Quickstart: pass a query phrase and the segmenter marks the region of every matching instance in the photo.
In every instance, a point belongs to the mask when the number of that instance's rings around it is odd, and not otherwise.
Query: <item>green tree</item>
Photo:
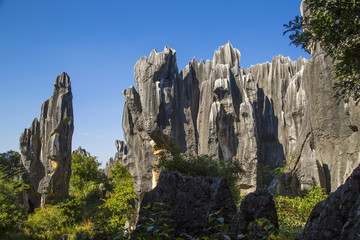
[[[25,169],[24,168],[20,162],[20,154],[15,151],[11,150],[4,153],[0,153],[0,170],[2,174],[2,178],[3,177],[10,179],[11,179],[19,175],[25,171]]]
[[[360,3],[355,0],[344,0],[338,1],[330,0],[304,0],[304,17],[296,16],[295,19],[284,25],[286,29],[284,35],[288,33],[292,45],[300,46],[306,50],[313,44],[319,43],[321,47],[333,58],[335,66],[335,77],[334,88],[336,91],[336,97],[344,98],[346,102],[351,97],[358,103],[360,100]]]
[[[136,214],[135,205],[137,196],[134,190],[133,181],[132,177],[128,171],[125,167],[118,163],[114,168],[110,170],[110,176],[112,179],[111,184],[114,188],[112,192],[110,192],[109,196],[99,208],[99,213],[94,219],[96,231],[107,231],[110,236],[114,236],[118,231],[124,227],[126,220],[133,220]]]
[[[72,153],[72,175],[70,181],[70,185],[75,194],[85,195],[89,189],[89,188],[98,184],[102,181],[102,172],[98,168],[101,164],[97,161],[97,157],[93,157],[88,153],[84,154]]]
[[[0,239],[8,234],[21,227],[25,219],[24,208],[23,206],[17,203],[18,195],[22,189],[19,184],[15,183],[15,182],[0,178]]]
[[[25,171],[20,164],[20,154],[14,151],[8,151],[8,152],[0,154],[0,238],[7,236],[13,232],[21,227],[25,219],[24,208],[18,201],[18,197],[21,192],[30,187],[20,179],[16,178]]]
[[[68,217],[61,208],[57,205],[48,205],[44,208],[39,208],[35,210],[35,213],[29,215],[27,220],[25,224],[25,232],[34,239],[58,239],[62,235],[68,233],[66,228],[68,221]]]

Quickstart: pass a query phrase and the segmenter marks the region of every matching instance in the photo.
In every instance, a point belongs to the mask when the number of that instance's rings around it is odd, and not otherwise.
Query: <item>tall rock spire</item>
[[[41,115],[39,121],[35,119],[30,129],[26,129],[20,136],[20,145],[21,157],[23,164],[30,174],[30,180],[35,191],[33,201],[34,206],[38,207],[40,203],[39,195],[41,195],[41,205],[64,198],[68,195],[69,182],[71,173],[71,152],[72,136],[74,128],[73,117],[72,95],[70,77],[65,73],[63,73],[56,78],[53,95],[47,101],[43,102],[41,109]]]

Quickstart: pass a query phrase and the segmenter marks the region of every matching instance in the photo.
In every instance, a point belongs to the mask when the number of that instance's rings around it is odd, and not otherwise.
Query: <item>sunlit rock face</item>
[[[71,172],[71,152],[72,136],[74,128],[73,119],[72,95],[70,77],[65,73],[63,73],[56,78],[53,95],[47,101],[43,102],[41,109],[41,115],[39,121],[35,118],[31,127],[23,132],[20,137],[20,143],[21,159],[24,166],[30,174],[30,178],[34,191],[34,198],[30,199],[36,208],[40,205],[40,197],[43,204],[58,200],[68,196],[69,183]]]
[[[148,58],[143,57],[136,63],[134,76],[136,85],[124,91],[125,103],[123,116],[124,144],[119,148],[115,162],[121,162],[132,174],[136,191],[140,193],[151,190],[153,183],[153,170],[157,156],[152,154],[153,150],[149,141],[158,139],[159,133],[172,138],[189,153],[213,155],[221,161],[228,160],[239,161],[246,172],[239,183],[243,191],[251,191],[264,184],[259,180],[260,168],[265,165],[272,169],[286,165],[285,171],[288,177],[285,183],[273,181],[273,190],[278,191],[285,184],[289,185],[292,191],[297,192],[312,185],[314,180],[320,185],[332,192],[339,186],[359,163],[360,138],[358,130],[360,123],[359,107],[352,102],[337,101],[333,96],[331,68],[332,62],[321,52],[314,50],[310,61],[300,58],[295,62],[281,55],[274,57],[271,63],[258,64],[246,70],[240,67],[240,52],[228,43],[216,50],[212,61],[190,61],[182,72],[178,72],[175,50],[165,47],[164,51],[159,53],[153,50]]]

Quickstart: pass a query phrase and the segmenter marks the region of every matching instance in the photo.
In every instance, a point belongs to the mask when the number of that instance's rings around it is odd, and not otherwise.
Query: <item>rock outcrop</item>
[[[174,238],[179,237],[183,239],[193,239],[204,236],[209,235],[214,231],[219,231],[213,226],[214,222],[209,222],[209,216],[219,211],[215,218],[224,218],[224,223],[229,223],[236,211],[236,206],[225,178],[205,178],[184,176],[178,172],[169,172],[165,171],[160,174],[157,186],[152,190],[144,194],[141,204],[137,226],[139,226],[136,231],[148,231],[142,227],[153,218],[155,219],[159,217],[165,218],[170,229],[175,229],[170,233]],[[160,216],[166,212],[165,216]]]
[[[307,221],[306,225],[302,234],[298,235],[296,239],[309,239],[313,240],[322,239],[360,239],[360,164],[354,171],[344,184],[339,187],[336,191],[331,194],[323,201],[317,204],[312,211]]]
[[[360,135],[358,128],[360,124],[360,107],[351,101],[346,103],[335,99],[332,84],[332,61],[322,51],[313,51],[311,61],[301,58],[294,62],[281,55],[274,57],[271,63],[258,64],[246,70],[240,67],[240,52],[228,43],[216,50],[212,61],[197,61],[193,59],[180,74],[178,70],[175,50],[165,47],[164,51],[159,53],[153,50],[148,58],[143,57],[135,65],[135,81],[137,90],[133,86],[124,91],[125,101],[123,116],[123,127],[126,144],[120,148],[113,162],[121,162],[132,174],[136,191],[140,193],[153,189],[153,170],[156,160],[150,142],[156,130],[173,139],[189,153],[215,155],[219,160],[230,159],[240,162],[246,172],[239,184],[243,191],[249,192],[262,185],[258,178],[259,166],[265,165],[272,169],[286,165],[287,183],[295,193],[311,186],[315,181],[330,192],[336,189],[359,163]],[[275,191],[282,184],[275,181]]]
[[[29,198],[31,202],[35,207],[40,207],[40,198],[42,205],[49,202],[67,197],[71,172],[71,148],[73,129],[74,131],[73,117],[72,96],[70,78],[66,73],[63,73],[56,78],[54,85],[54,91],[52,97],[43,103],[41,109],[41,115],[39,121],[35,118],[30,128],[25,130],[20,137],[20,145],[21,159],[24,166],[30,174],[30,181],[34,190],[33,196]]]
[[[229,235],[235,238],[236,240],[236,236],[243,234],[248,234],[249,228],[249,224],[257,219],[263,218],[268,219],[273,226],[277,228],[278,226],[278,219],[275,204],[271,195],[267,191],[262,189],[249,194],[243,199],[241,203],[240,208],[234,215],[230,225],[229,231]],[[263,234],[262,233],[263,228],[259,228],[260,231],[252,233],[251,239],[263,239],[262,237],[256,238],[255,236]]]

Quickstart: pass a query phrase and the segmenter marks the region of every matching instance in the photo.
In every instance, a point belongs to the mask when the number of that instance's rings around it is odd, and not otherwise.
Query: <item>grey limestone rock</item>
[[[332,84],[332,61],[321,50],[313,51],[311,61],[301,58],[294,62],[281,55],[274,57],[271,63],[258,64],[246,70],[240,67],[240,52],[228,43],[216,50],[212,61],[191,61],[180,74],[176,62],[176,52],[166,46],[163,52],[152,51],[149,58],[143,57],[135,65],[135,81],[137,90],[133,86],[123,92],[125,97],[125,104],[123,116],[123,127],[127,150],[126,154],[122,153],[118,160],[128,169],[134,178],[135,189],[139,193],[149,191],[155,186],[153,169],[157,159],[150,144],[152,134],[157,131],[173,139],[189,153],[214,155],[221,161],[227,159],[240,162],[246,173],[238,183],[244,192],[250,192],[263,185],[259,180],[259,166],[265,165],[272,169],[286,165],[285,173],[288,177],[286,183],[294,193],[312,186],[314,181],[329,191],[334,191],[359,163],[360,146],[358,126],[360,125],[360,107],[350,100],[346,103],[335,99]]]
[[[68,195],[69,182],[71,173],[71,148],[73,129],[74,131],[73,117],[72,96],[70,78],[66,73],[63,73],[56,78],[54,85],[54,91],[52,97],[43,103],[41,109],[41,115],[39,121],[34,119],[32,126],[21,134],[20,139],[20,143],[21,159],[25,168],[30,172],[30,180],[35,191],[34,196],[33,203],[37,208],[40,203],[40,194],[42,197],[42,204],[45,204],[45,198],[47,203],[61,199]]]
[[[298,235],[295,239],[305,239],[309,240],[326,239],[359,239],[360,235],[360,164],[353,172],[343,185],[340,186],[336,191],[331,194],[323,201],[317,204],[312,211],[308,219],[305,227],[303,233]]]
[[[173,238],[180,237],[183,239],[196,239],[203,236],[209,235],[215,231],[220,230],[213,227],[214,223],[209,222],[210,215],[220,211],[216,218],[223,217],[226,224],[230,222],[236,210],[236,206],[234,202],[229,188],[226,179],[222,178],[205,178],[184,176],[178,172],[165,171],[160,174],[157,186],[152,190],[144,194],[141,204],[137,226],[139,226],[135,231],[141,231],[146,230],[140,226],[145,226],[151,217],[155,218],[160,217],[161,213],[167,211],[167,222],[174,231],[169,233]],[[158,203],[168,205],[163,209],[159,209],[162,211],[157,211]],[[145,207],[150,205],[150,208]]]
[[[240,234],[247,234],[249,230],[248,225],[257,219],[263,218],[268,219],[273,226],[278,227],[278,219],[275,204],[271,195],[266,190],[262,189],[249,194],[243,199],[241,203],[240,208],[234,215],[231,221],[229,231],[230,236],[236,238]],[[263,228],[260,230],[252,233],[251,239],[263,239],[261,236]]]
[[[72,152],[75,153],[82,155],[85,155],[86,157],[87,153],[86,149],[84,149],[80,146],[74,151]]]

